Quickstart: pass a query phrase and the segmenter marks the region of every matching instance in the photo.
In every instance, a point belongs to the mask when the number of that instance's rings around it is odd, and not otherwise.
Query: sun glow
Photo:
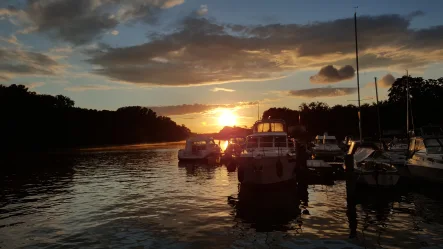
[[[220,112],[220,115],[218,119],[218,122],[220,126],[232,126],[237,125],[237,118],[236,114],[232,111],[227,109],[225,109]]]

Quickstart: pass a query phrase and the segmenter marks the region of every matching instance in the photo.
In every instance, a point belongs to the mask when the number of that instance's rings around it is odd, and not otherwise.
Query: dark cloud
[[[324,68],[319,75],[325,77],[313,77],[314,82],[335,82],[353,77],[355,61],[354,27],[353,18],[349,18],[326,22],[319,22],[307,25],[289,24],[275,24],[256,26],[249,26],[219,23],[205,18],[189,17],[182,21],[179,27],[173,31],[153,36],[150,42],[135,46],[119,48],[110,48],[93,55],[90,62],[101,67],[94,72],[116,80],[144,84],[167,85],[192,85],[222,83],[240,81],[250,81],[267,80],[285,76],[290,72],[298,69],[323,67],[325,65],[336,65],[338,69],[331,67]],[[420,13],[405,16],[397,15],[363,16],[358,18],[360,59],[362,69],[386,67],[407,68],[418,68],[434,62],[443,60],[443,51],[440,46],[443,42],[443,33],[440,26],[426,29],[410,29],[410,19]]]
[[[326,97],[332,97],[343,96],[353,94],[357,92],[357,88],[344,88],[346,87],[339,88],[331,87],[328,87],[324,88],[315,88],[299,90],[293,90],[288,92],[288,96],[299,97],[307,98]]]
[[[385,88],[390,88],[395,81],[397,79],[391,74],[387,74],[379,80],[378,83],[379,86]]]
[[[216,104],[187,104],[167,106],[156,106],[148,107],[160,115],[169,116],[180,115],[200,113],[204,113],[218,108],[227,108],[232,109],[232,108],[252,106],[257,104],[257,102],[238,102],[240,103],[220,105]]]
[[[33,75],[55,75],[61,67],[55,60],[46,55],[39,53],[24,51],[16,49],[15,50],[11,49],[5,50],[7,49],[0,48],[0,79],[6,80],[10,78],[18,75],[22,76]]]
[[[349,65],[347,65],[338,69],[331,65],[329,65],[320,69],[320,71],[315,75],[310,77],[311,84],[312,83],[334,83],[353,78],[355,73],[355,71],[353,67]]]
[[[141,21],[150,23],[154,22],[158,13],[163,9],[169,8],[182,3],[185,0],[29,0],[23,10],[17,10],[16,8],[0,9],[0,16],[5,15],[9,16],[20,15],[21,21],[25,24],[32,26],[31,30],[45,32],[52,34],[61,39],[76,45],[84,44],[98,37],[107,31],[115,28],[118,24],[130,22]]]

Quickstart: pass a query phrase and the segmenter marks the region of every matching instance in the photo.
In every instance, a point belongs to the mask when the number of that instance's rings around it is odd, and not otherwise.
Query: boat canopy
[[[193,137],[189,138],[186,140],[186,144],[185,151],[192,151],[201,150],[205,150],[208,148],[208,144],[210,146],[214,146],[216,145],[212,137],[200,136],[196,136],[198,137]]]
[[[269,119],[267,120],[261,120],[257,121],[254,125],[253,130],[254,133],[267,132],[286,132],[286,127],[284,120],[273,119]]]

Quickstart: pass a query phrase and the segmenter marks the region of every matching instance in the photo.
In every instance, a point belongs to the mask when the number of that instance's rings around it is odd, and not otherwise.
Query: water
[[[355,208],[356,220],[352,219],[352,207],[347,207],[345,182],[337,182],[332,186],[315,185],[291,191],[256,193],[242,192],[239,196],[236,172],[223,165],[207,165],[177,164],[177,145],[168,147],[133,150],[93,151],[24,160],[28,166],[26,170],[17,166],[20,160],[10,164],[0,177],[0,248],[288,248],[296,246],[303,248],[320,248],[321,243],[334,246],[338,239],[367,248],[417,248],[435,246],[443,243],[443,197],[440,189],[410,186],[392,191],[360,191]],[[348,238],[354,231],[350,227],[357,222],[355,238]],[[33,168],[33,164],[45,167]]]

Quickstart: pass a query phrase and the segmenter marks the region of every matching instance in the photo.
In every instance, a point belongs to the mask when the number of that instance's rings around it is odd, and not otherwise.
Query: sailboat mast
[[[373,78],[375,79],[375,83],[376,97],[377,112],[378,120],[378,127],[380,142],[382,138],[381,126],[381,123],[379,107],[378,90],[377,81],[377,77]]]
[[[356,61],[356,65],[357,83],[358,101],[358,109],[359,127],[360,141],[362,141],[362,134],[361,117],[361,113],[360,94],[359,75],[359,68],[358,53],[358,49],[357,30],[357,20],[356,11],[354,14],[355,38],[355,43]]]
[[[407,134],[409,134],[409,84],[408,79],[409,77],[408,70],[406,70],[406,95],[407,93],[406,100],[406,110],[407,108],[406,112],[407,110],[406,121],[407,121],[406,124]]]

